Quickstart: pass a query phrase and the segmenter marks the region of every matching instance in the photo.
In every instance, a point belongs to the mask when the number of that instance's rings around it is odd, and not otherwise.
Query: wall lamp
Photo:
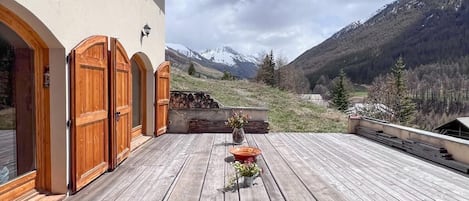
[[[144,36],[148,37],[149,33],[150,35],[151,27],[147,24],[145,24],[141,32],[142,37]]]

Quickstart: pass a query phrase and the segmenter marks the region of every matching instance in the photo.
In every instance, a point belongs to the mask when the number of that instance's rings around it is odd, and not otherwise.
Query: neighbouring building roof
[[[363,114],[368,112],[371,113],[377,113],[392,114],[392,110],[390,108],[383,104],[379,103],[374,104],[362,103],[356,103],[354,104],[346,110],[346,113],[349,114]]]
[[[322,98],[323,97],[319,94],[300,94],[300,98],[307,101],[317,104],[317,105],[328,106],[328,102]]]
[[[435,129],[435,130],[439,130],[451,128],[455,128],[453,127],[457,125],[462,125],[467,129],[469,130],[469,117],[459,117],[436,128]]]

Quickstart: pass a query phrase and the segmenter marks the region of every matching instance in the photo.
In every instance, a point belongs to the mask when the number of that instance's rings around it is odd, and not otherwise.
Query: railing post
[[[357,115],[358,116],[352,115],[350,117],[349,115],[348,122],[348,128],[347,132],[352,134],[356,134],[357,133],[356,131],[356,127],[360,125],[360,123],[361,117]]]

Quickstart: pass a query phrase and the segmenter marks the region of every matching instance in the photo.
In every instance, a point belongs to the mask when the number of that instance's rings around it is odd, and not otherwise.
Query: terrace
[[[262,175],[254,181],[253,187],[224,192],[224,186],[234,171],[229,162],[233,160],[228,148],[232,147],[230,134],[168,134],[152,139],[133,152],[129,158],[125,161],[112,173],[106,173],[76,194],[71,196],[66,200],[296,200],[467,200],[469,196],[469,178],[467,174],[463,174],[358,136],[349,134],[277,133],[269,134],[251,134],[246,136],[248,145],[260,148],[264,152],[258,158],[258,164],[264,169]]]

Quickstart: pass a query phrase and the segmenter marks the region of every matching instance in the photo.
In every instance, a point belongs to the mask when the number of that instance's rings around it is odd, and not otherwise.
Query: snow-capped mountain
[[[247,56],[242,54],[238,52],[232,48],[227,46],[220,48],[206,50],[200,53],[192,49],[180,44],[170,43],[166,43],[166,55],[170,59],[174,59],[177,53],[178,58],[177,62],[182,63],[192,62],[196,62],[204,66],[218,70],[223,72],[226,71],[230,72],[233,75],[237,76],[241,78],[252,78],[256,75],[257,71],[256,58],[252,56]],[[185,57],[187,59],[181,59],[181,57]]]
[[[355,21],[357,22],[354,22],[343,28],[339,31],[335,33],[332,37],[333,38],[338,38],[344,34],[345,34],[356,29],[361,26],[361,25],[360,21]]]
[[[226,46],[223,47],[214,49],[209,49],[202,52],[201,51],[201,55],[212,62],[221,63],[231,66],[237,66],[237,64],[242,63],[256,63],[256,59],[252,56],[246,56],[236,51],[230,47]]]
[[[198,59],[202,59],[202,57],[198,52],[194,51],[191,49],[185,46],[180,44],[170,43],[166,43],[166,49],[170,48],[171,49],[187,57],[192,58]]]

